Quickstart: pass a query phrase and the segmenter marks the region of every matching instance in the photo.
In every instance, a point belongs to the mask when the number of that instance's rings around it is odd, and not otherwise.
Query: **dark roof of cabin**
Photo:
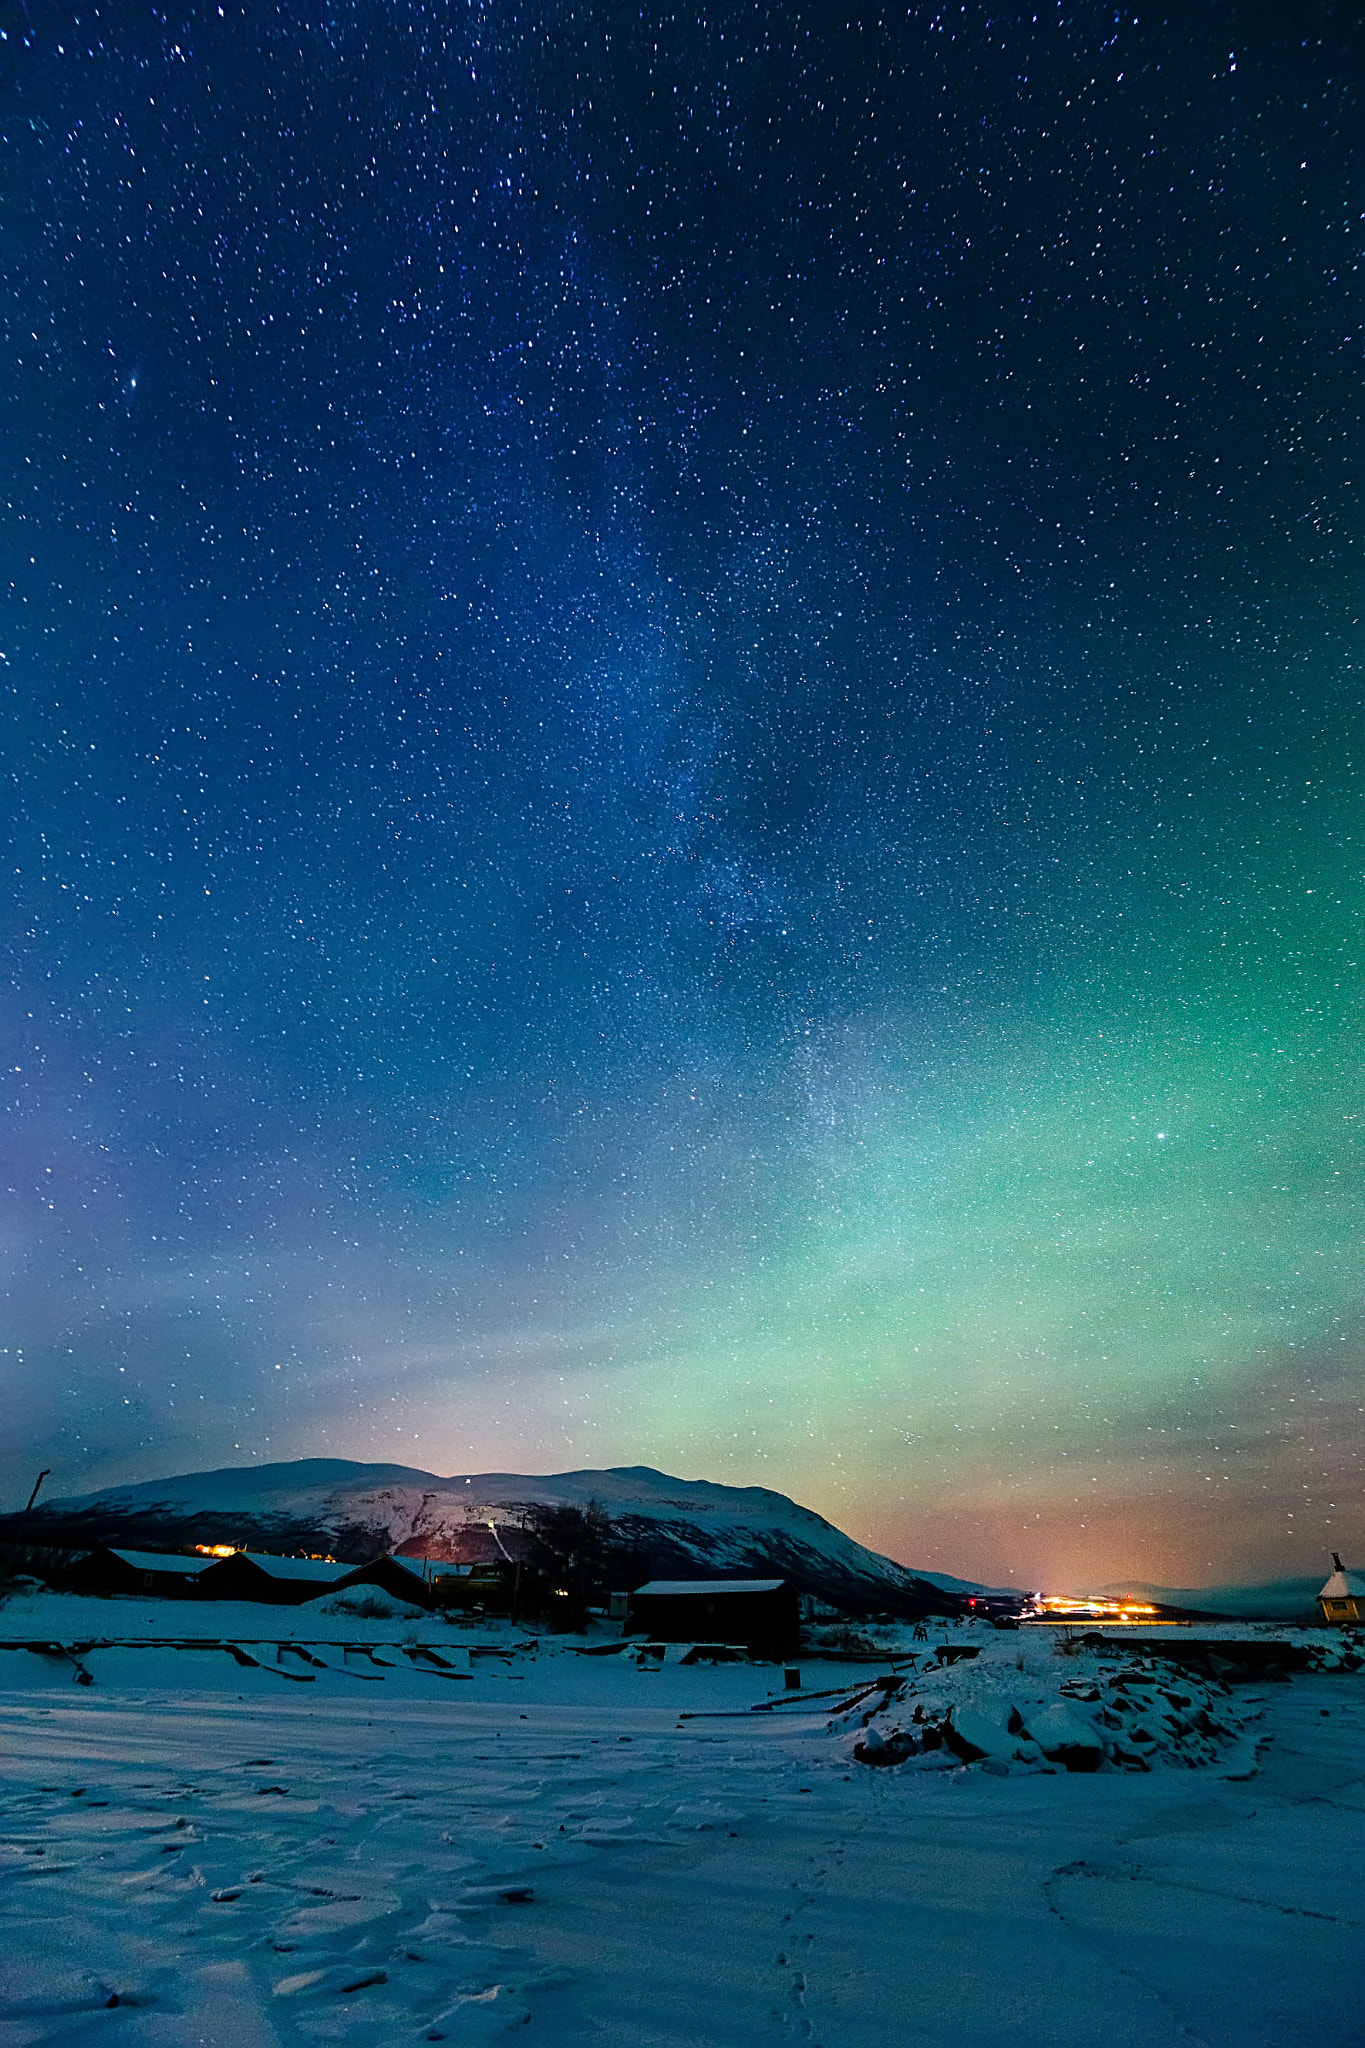
[[[217,1565],[246,1564],[272,1578],[283,1580],[310,1581],[322,1584],[330,1584],[354,1572],[355,1566],[326,1560],[302,1557],[289,1557],[253,1552],[237,1552],[230,1558],[213,1560]]]
[[[139,1572],[195,1576],[221,1560],[208,1556],[149,1552],[107,1546],[107,1553]]]

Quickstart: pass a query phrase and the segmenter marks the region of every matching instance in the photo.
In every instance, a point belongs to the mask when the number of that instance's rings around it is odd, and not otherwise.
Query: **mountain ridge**
[[[501,1533],[557,1511],[601,1511],[611,1561],[621,1578],[777,1572],[816,1597],[850,1611],[917,1614],[960,1612],[971,1594],[986,1590],[972,1582],[904,1566],[861,1545],[816,1513],[774,1489],[682,1479],[643,1464],[542,1475],[507,1473],[437,1475],[406,1466],[337,1459],[305,1459],[178,1475],[49,1500],[28,1515],[0,1519],[0,1535],[32,1542],[179,1548],[198,1542],[244,1542],[264,1549],[320,1550],[359,1563],[392,1549],[411,1556],[470,1559],[508,1554]]]

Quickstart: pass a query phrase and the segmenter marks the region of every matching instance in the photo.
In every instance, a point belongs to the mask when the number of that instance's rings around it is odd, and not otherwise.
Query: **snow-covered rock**
[[[1165,1766],[1196,1767],[1217,1763],[1248,1744],[1244,1726],[1259,1713],[1258,1696],[1234,1693],[1214,1675],[1198,1676],[1152,1651],[1139,1660],[1096,1636],[1090,1645],[1062,1638],[1054,1647],[1065,1657],[1063,1678],[1051,1656],[1030,1663],[1023,1652],[987,1640],[976,1658],[926,1663],[922,1672],[908,1672],[875,1705],[859,1700],[852,1756],[858,1762],[885,1766],[916,1763],[932,1769],[966,1765],[984,1769],[1148,1772]]]
[[[992,1756],[1008,1756],[1016,1746],[1009,1730],[1009,1707],[1002,1694],[992,1704],[993,1710],[973,1705],[964,1706],[955,1710],[944,1728],[945,1743],[967,1762]]]
[[[1071,1705],[1059,1701],[1029,1715],[1026,1726],[1028,1736],[1050,1760],[1063,1762],[1069,1770],[1097,1769],[1104,1752],[1104,1739],[1093,1723],[1079,1714]]]

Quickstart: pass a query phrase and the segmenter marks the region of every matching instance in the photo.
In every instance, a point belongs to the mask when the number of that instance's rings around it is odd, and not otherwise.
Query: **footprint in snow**
[[[387,1982],[387,1973],[381,1968],[353,1963],[294,1973],[277,1981],[273,1988],[273,1995],[281,1999],[307,1994],[322,1995],[349,1995]]]
[[[511,1985],[494,1984],[482,1992],[460,1998],[418,2031],[418,2039],[430,2041],[453,2039],[463,2042],[493,2042],[513,2035],[530,2021],[530,2012]]]
[[[728,1807],[712,1801],[702,1800],[677,1806],[666,1823],[669,1828],[702,1832],[712,1830],[726,1830],[736,1827],[747,1818],[747,1814],[741,1810]]]

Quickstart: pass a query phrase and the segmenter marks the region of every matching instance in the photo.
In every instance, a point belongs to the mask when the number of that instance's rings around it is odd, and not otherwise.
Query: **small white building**
[[[1317,1596],[1326,1622],[1340,1625],[1365,1623],[1365,1573],[1346,1570],[1339,1555],[1333,1552],[1333,1572]]]

